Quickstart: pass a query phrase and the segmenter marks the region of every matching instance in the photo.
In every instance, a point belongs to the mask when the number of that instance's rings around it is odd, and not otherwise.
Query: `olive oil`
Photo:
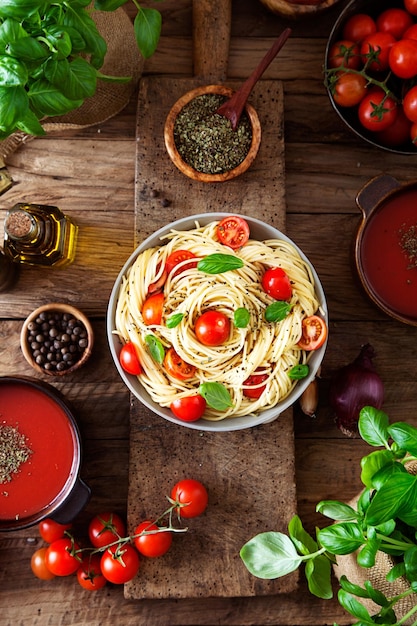
[[[19,203],[7,212],[5,220],[4,252],[15,262],[23,264],[47,266],[62,266],[74,261],[78,226],[57,207],[45,205]]]

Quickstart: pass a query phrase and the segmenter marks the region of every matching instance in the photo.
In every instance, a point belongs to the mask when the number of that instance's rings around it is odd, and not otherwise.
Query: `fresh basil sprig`
[[[265,312],[265,319],[269,322],[275,322],[282,321],[290,312],[293,306],[287,302],[283,301],[276,301],[266,307]]]
[[[199,387],[199,393],[206,401],[207,405],[214,409],[221,411],[225,411],[228,408],[233,406],[230,394],[226,387],[220,383],[216,382],[204,382]]]
[[[250,314],[248,310],[244,307],[240,307],[234,311],[234,325],[238,328],[245,328],[249,324],[250,318]]]
[[[241,268],[245,265],[242,259],[234,255],[218,253],[214,253],[205,257],[198,262],[197,267],[198,270],[208,274],[217,274]]]
[[[153,334],[145,335],[145,341],[152,357],[157,363],[162,364],[165,356],[165,350],[163,345],[161,341]]]

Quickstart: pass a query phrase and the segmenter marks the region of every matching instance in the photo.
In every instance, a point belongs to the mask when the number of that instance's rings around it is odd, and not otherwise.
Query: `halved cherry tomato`
[[[266,270],[261,281],[264,291],[273,298],[277,300],[289,300],[292,295],[292,288],[290,280],[286,272],[282,268],[274,267]]]
[[[258,399],[266,389],[266,385],[262,385],[263,382],[268,379],[268,374],[257,374],[255,373],[250,376],[244,381],[244,385],[243,392],[244,396],[253,399]]]
[[[147,298],[143,304],[142,309],[142,314],[143,320],[146,325],[158,325],[161,323],[164,300],[164,293],[155,293]]]
[[[228,339],[230,332],[230,319],[222,312],[214,310],[209,310],[202,314],[195,322],[195,333],[198,341],[207,346],[218,346],[223,344]]]
[[[169,275],[176,266],[183,262],[187,260],[196,259],[196,255],[188,250],[176,250],[170,254],[167,259],[165,269],[168,275]],[[174,276],[186,270],[191,269],[197,266],[197,260],[185,264],[180,267],[173,275]]]
[[[309,351],[315,350],[321,347],[324,343],[327,337],[327,327],[325,321],[320,317],[316,315],[312,315],[303,319],[302,326],[302,336],[298,343],[299,347],[304,350]]]
[[[342,66],[352,69],[358,69],[362,63],[359,45],[346,39],[337,41],[330,47],[328,57],[328,67],[335,68]]]
[[[95,591],[104,587],[107,582],[101,571],[101,557],[97,554],[93,554],[83,558],[82,564],[81,564],[76,573],[78,582],[83,588],[89,591]]]
[[[237,249],[246,244],[249,238],[250,232],[249,226],[245,219],[239,216],[230,216],[221,220],[217,227],[217,237],[221,243],[233,249]]]
[[[168,374],[180,380],[186,380],[192,378],[195,374],[196,369],[194,365],[189,364],[180,357],[173,347],[172,347],[167,350],[165,355],[163,364]]]
[[[171,410],[178,419],[189,422],[196,421],[202,417],[206,409],[206,401],[200,394],[190,396],[177,398],[171,403],[170,408]]]
[[[142,368],[138,358],[135,346],[132,342],[128,342],[122,346],[119,356],[119,360],[122,367],[127,373],[134,375],[140,375],[142,372]]]
[[[149,285],[147,295],[151,295],[158,292],[162,291],[162,290],[167,278],[167,272],[165,267],[157,280]],[[160,264],[158,264],[157,269],[157,275],[159,272],[160,268]]]
[[[141,535],[134,538],[134,544],[137,550],[143,555],[147,557],[153,558],[162,556],[169,550],[172,544],[172,531],[166,531],[160,530],[156,524],[150,521],[144,521],[137,526],[133,535]]]

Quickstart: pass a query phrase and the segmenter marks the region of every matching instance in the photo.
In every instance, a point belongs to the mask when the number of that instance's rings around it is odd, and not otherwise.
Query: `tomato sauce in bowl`
[[[26,460],[18,465],[17,470],[10,473],[0,484],[0,529],[30,526],[46,516],[53,516],[53,512],[61,506],[77,481],[80,458],[80,443],[77,429],[69,409],[56,390],[48,385],[22,378],[5,377],[0,379],[0,428],[11,427],[19,436],[28,452]]]

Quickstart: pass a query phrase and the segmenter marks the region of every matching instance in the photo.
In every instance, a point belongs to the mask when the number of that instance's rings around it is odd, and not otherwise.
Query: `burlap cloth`
[[[386,577],[387,573],[395,564],[394,558],[382,552],[378,552],[374,568],[363,568],[358,565],[356,559],[357,553],[343,556],[337,556],[337,563],[334,567],[335,574],[338,579],[344,574],[349,581],[363,587],[366,580],[370,581],[373,587],[384,593],[386,597],[391,598],[409,589],[409,583],[405,578],[400,577],[393,583],[387,582]],[[397,602],[393,608],[396,614],[397,620],[401,619],[405,615],[417,604],[417,594],[412,594]],[[371,615],[377,613],[381,608],[369,599],[358,598],[361,604],[365,606]],[[417,474],[417,461],[407,465],[407,470],[412,474]],[[359,494],[349,504],[356,510]],[[404,625],[409,626],[415,622],[416,616],[414,618],[404,622]]]
[[[117,83],[98,80],[95,95],[85,100],[82,106],[66,115],[47,118],[42,124],[48,135],[59,134],[67,130],[73,131],[102,123],[120,112],[127,104],[135,88],[143,70],[144,60],[138,49],[134,33],[133,24],[123,8],[111,12],[93,11],[92,16],[100,33],[107,43],[108,48],[104,63],[100,71],[103,74],[121,77],[130,75],[131,79],[129,83]],[[0,142],[0,156],[6,161],[8,156],[26,142],[32,140],[34,136],[17,132]]]

